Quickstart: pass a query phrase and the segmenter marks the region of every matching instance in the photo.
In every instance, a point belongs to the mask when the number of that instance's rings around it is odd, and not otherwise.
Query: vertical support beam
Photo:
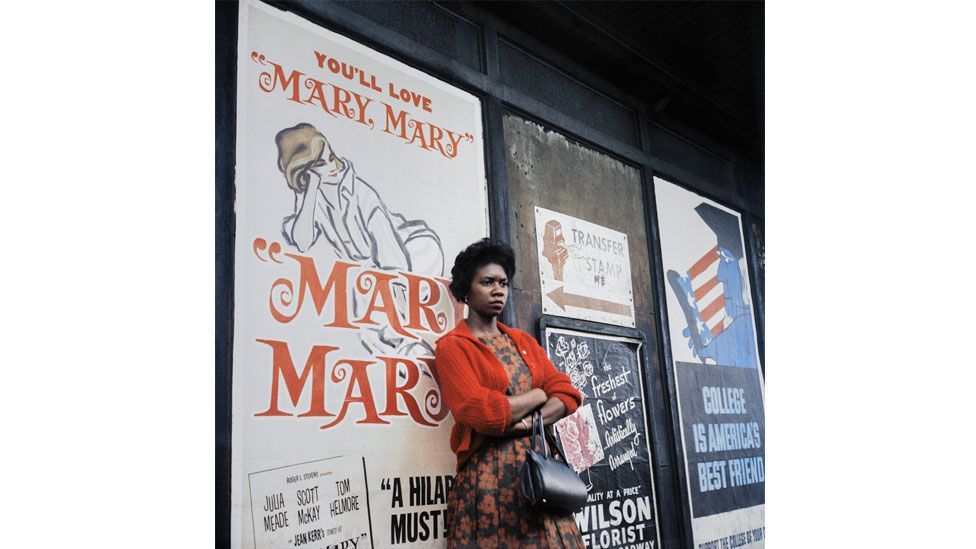
[[[765,376],[764,338],[765,330],[764,303],[764,268],[760,261],[760,251],[752,230],[752,225],[758,219],[750,213],[743,211],[742,216],[745,251],[750,273],[749,280],[755,315],[755,324],[759,353],[760,369],[761,375]],[[740,189],[744,184],[741,169],[736,165],[736,174]],[[765,231],[763,227],[763,239],[765,242]]]
[[[228,549],[230,544],[231,484],[232,358],[233,352],[234,276],[235,195],[236,117],[238,2],[217,2],[215,8],[215,151],[215,422],[216,445],[215,460],[215,548]]]
[[[482,97],[486,169],[488,182],[490,233],[493,240],[512,246],[512,240],[509,221],[510,217],[509,196],[507,180],[507,165],[505,150],[503,120],[504,110],[500,100],[493,95]],[[483,65],[489,77],[496,80],[499,72],[498,49],[498,34],[493,28],[483,28],[484,47],[481,49],[484,53]],[[499,319],[505,324],[515,326],[517,292],[510,291],[508,304]]]
[[[498,34],[495,28],[491,27],[482,27],[483,45],[482,51],[484,56],[482,65],[485,73],[492,81],[498,81],[500,73],[498,50]]]
[[[488,186],[490,233],[492,239],[510,246],[512,241],[509,219],[510,219],[503,122],[503,109],[499,100],[494,97],[485,97],[483,101],[485,127],[486,171]],[[505,325],[514,325],[516,316],[516,292],[509,291],[509,304],[505,308],[500,319]]]
[[[681,429],[678,412],[678,402],[672,358],[671,344],[668,333],[669,325],[666,303],[666,287],[661,266],[663,262],[653,179],[656,170],[650,162],[642,166],[641,173],[648,251],[651,268],[653,300],[657,321],[658,357],[661,365],[662,383],[666,400],[662,407],[665,411],[670,431],[667,435],[673,474],[666,484],[672,489],[661,501],[680,502],[677,513],[667,517],[666,530],[662,527],[662,536],[667,537],[669,533],[673,538],[662,541],[662,546],[672,541],[683,547],[690,547],[693,542],[689,496],[687,488],[688,482],[681,442]],[[651,152],[649,119],[646,110],[639,113],[640,145],[645,152]],[[658,482],[659,490],[664,488],[665,482]]]

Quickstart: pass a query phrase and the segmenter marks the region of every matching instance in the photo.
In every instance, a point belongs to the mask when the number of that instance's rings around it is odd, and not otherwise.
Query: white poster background
[[[535,206],[536,235],[543,313],[635,328],[632,282],[627,235],[571,216]]]
[[[252,507],[248,476],[259,471],[279,471],[278,477],[261,476],[261,486],[286,486],[289,466],[342,456],[343,463],[360,464],[367,487],[371,533],[358,546],[389,546],[393,517],[413,511],[408,520],[426,520],[429,527],[445,505],[431,496],[411,507],[408,492],[410,477],[454,475],[455,459],[449,448],[450,416],[427,427],[408,415],[383,415],[389,404],[387,370],[377,356],[407,356],[420,365],[418,350],[392,343],[383,353],[367,350],[365,337],[376,338],[390,324],[381,312],[372,315],[376,326],[329,327],[336,295],[329,297],[320,314],[308,294],[294,319],[282,322],[271,315],[273,307],[294,311],[299,300],[301,267],[293,256],[311,258],[323,286],[340,261],[353,264],[348,281],[349,307],[366,307],[371,295],[368,288],[357,298],[356,276],[369,269],[378,270],[368,259],[353,259],[335,250],[324,233],[305,252],[290,244],[282,229],[286,217],[296,212],[296,196],[279,167],[276,133],[306,122],[327,138],[336,156],[344,159],[385,205],[391,224],[425,222],[428,245],[438,236],[444,265],[415,272],[426,277],[446,279],[457,251],[488,234],[487,192],[484,168],[480,102],[473,96],[326,29],[252,0],[241,3],[239,23],[237,133],[232,475],[231,547],[261,549],[252,527],[252,511],[266,504],[263,497]],[[273,346],[258,340],[285,342],[297,375],[301,375],[314,346],[334,346],[324,360],[324,407],[333,416],[299,417],[313,406],[312,370],[294,406],[285,379],[275,373]],[[454,157],[385,131],[384,104],[425,125],[428,139],[431,125],[470,137],[460,140]],[[338,111],[326,112],[320,104],[306,102],[315,87],[307,78],[322,82],[325,102],[334,106],[336,87],[358,94],[374,124],[362,124]],[[427,420],[440,409],[439,393],[430,375],[422,374],[410,392]],[[331,515],[323,505],[318,523],[299,527],[291,515],[288,534],[298,534],[313,527],[328,530],[348,522],[347,533],[358,529],[361,513]],[[347,208],[350,231],[362,231],[366,243],[378,238],[356,220],[384,214],[381,208],[356,216],[357,197],[332,196]],[[316,51],[358,69],[352,81],[318,65]],[[286,77],[295,69],[303,75],[295,88],[277,86],[261,74],[275,74],[273,63],[281,66]],[[444,286],[439,288],[441,297],[433,309],[445,315],[447,331],[458,320]],[[352,376],[350,367],[335,367],[338,359],[368,361],[366,380]],[[385,423],[367,425],[364,399],[372,401]],[[269,408],[276,377],[279,416],[257,416]],[[415,93],[405,101],[388,96],[390,85]],[[403,488],[404,505],[395,505],[392,491],[396,478]],[[400,364],[393,383],[408,384],[410,371]],[[321,426],[339,417],[346,398],[352,399],[341,422],[325,430]],[[400,544],[404,546],[438,546],[443,537]],[[339,535],[304,546],[317,547],[341,541]],[[432,332],[416,334],[430,345],[441,334]],[[407,410],[403,397],[394,397],[396,409]],[[295,291],[285,292],[280,280],[291,281]],[[401,284],[406,279],[397,271],[388,272]],[[300,101],[290,100],[293,89],[299,93]],[[332,160],[326,147],[322,161]],[[367,190],[356,181],[356,193]],[[337,190],[323,183],[322,191]],[[416,127],[407,125],[408,138]],[[406,241],[406,230],[396,236]],[[356,110],[355,100],[345,106]]]
[[[337,456],[332,458],[288,466],[273,470],[252,472],[248,476],[248,489],[255,501],[250,517],[257,546],[278,549],[289,549],[307,544],[312,548],[322,543],[341,546],[344,541],[349,545],[368,539],[369,523],[362,459],[358,457]],[[334,513],[343,519],[326,528],[321,516]],[[314,526],[306,528],[301,526],[303,522]]]
[[[717,245],[716,235],[694,210],[697,205],[705,203],[733,215],[737,219],[740,242],[744,245],[741,217],[737,212],[655,176],[654,181],[662,254],[662,270],[666,274],[669,269],[683,273],[701,257],[703,251]],[[764,504],[691,519],[695,545],[739,533],[765,528]],[[669,322],[668,329],[673,361],[690,362],[700,362],[688,344],[688,339],[682,332],[685,326],[681,305],[665,279],[665,290]],[[743,287],[743,299],[751,306],[751,292],[746,262],[744,258],[739,261]],[[741,546],[755,548],[764,547],[764,539]],[[755,355],[758,364],[758,343],[753,336],[752,343]],[[756,374],[759,378],[760,388],[764,392],[764,382],[757,368]],[[688,448],[682,435],[682,445],[687,456]],[[680,403],[682,396],[676,383],[677,396]],[[691,506],[691,486],[689,485],[689,503]],[[679,424],[683,425],[679,406]]]

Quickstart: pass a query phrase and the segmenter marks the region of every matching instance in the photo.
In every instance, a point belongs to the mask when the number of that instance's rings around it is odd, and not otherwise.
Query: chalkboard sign
[[[555,367],[570,376],[574,385],[583,395],[583,402],[578,411],[556,423],[556,431],[568,462],[577,470],[589,489],[587,504],[575,517],[586,546],[592,548],[634,547],[653,549],[659,548],[659,532],[646,415],[640,340],[554,327],[545,325],[543,332],[547,352]]]

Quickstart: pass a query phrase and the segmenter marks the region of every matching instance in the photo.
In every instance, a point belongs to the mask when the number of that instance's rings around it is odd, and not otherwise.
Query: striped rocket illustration
[[[732,323],[732,319],[727,313],[725,305],[725,287],[718,279],[718,269],[721,259],[718,244],[707,252],[690,267],[687,274],[691,282],[691,288],[695,303],[693,305],[698,311],[701,319],[707,329],[713,336],[717,336]]]

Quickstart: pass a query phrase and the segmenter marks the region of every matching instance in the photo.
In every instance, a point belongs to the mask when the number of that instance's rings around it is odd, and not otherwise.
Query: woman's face
[[[503,267],[493,262],[476,270],[467,299],[467,303],[470,309],[484,317],[497,317],[501,312],[507,301],[509,286],[508,278]]]

